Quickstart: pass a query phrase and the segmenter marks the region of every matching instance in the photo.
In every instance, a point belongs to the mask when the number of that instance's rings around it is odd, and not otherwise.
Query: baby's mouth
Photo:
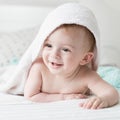
[[[63,65],[63,64],[56,63],[54,62],[50,62],[53,67],[59,67]]]

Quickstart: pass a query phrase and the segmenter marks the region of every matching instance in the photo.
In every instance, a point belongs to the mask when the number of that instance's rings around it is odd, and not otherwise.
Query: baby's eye
[[[53,46],[51,44],[47,43],[46,42],[45,47],[51,48]]]
[[[63,51],[65,52],[69,52],[71,51],[67,48],[63,48]]]

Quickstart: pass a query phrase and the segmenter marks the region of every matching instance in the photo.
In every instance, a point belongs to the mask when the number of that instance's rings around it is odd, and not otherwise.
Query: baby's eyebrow
[[[50,42],[52,41],[48,38],[44,41],[46,42]]]
[[[44,42],[44,44],[49,43],[50,42],[47,38]]]
[[[72,48],[74,49],[76,48],[72,45],[67,44],[63,44],[63,46],[67,46]]]

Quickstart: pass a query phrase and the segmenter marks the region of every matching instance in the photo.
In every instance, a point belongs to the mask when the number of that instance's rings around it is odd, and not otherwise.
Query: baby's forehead
[[[86,35],[87,31],[87,28],[83,26],[74,24],[64,24],[58,27],[53,31],[52,32],[48,37],[50,37],[54,35],[54,33],[61,33],[65,35],[72,36],[72,35],[76,36],[81,35],[82,36],[86,36],[87,34]]]
[[[65,30],[68,31],[72,31],[73,33],[77,33],[76,32],[81,35],[85,38],[89,40],[93,40],[95,43],[95,38],[92,32],[86,27],[82,25],[72,24],[64,24],[60,26],[56,29],[60,29],[60,28]]]
[[[57,36],[61,35],[61,37],[66,36],[73,38],[71,37],[75,38],[73,37],[83,36],[85,34],[85,30],[86,28],[82,26],[73,24],[65,24],[63,25],[62,25],[55,29],[48,37],[48,39],[54,36],[55,36],[59,37]]]
[[[93,34],[85,27],[81,25],[71,24],[64,24],[60,26],[55,30],[54,30],[53,34],[55,31],[63,31],[69,35],[72,36],[73,34],[75,38],[75,36],[78,37],[78,36],[83,38],[86,39],[94,37],[93,36]]]
[[[91,40],[94,40],[94,37],[92,33],[85,27],[81,25],[73,24],[64,24],[62,25],[57,28],[47,37],[47,41],[49,41],[50,38],[51,40],[51,36],[53,39],[53,36],[58,36],[58,33],[62,33],[60,37],[64,35],[70,37],[74,40],[79,38],[80,42],[82,42],[82,39],[84,43],[86,39],[87,42],[93,41]]]
[[[52,42],[56,41],[55,42],[60,40],[61,41],[65,43],[66,43],[69,42],[67,43],[73,42],[71,43],[76,42],[80,42],[84,41],[85,42],[84,38],[85,39],[86,39],[84,30],[82,30],[80,29],[84,27],[82,27],[77,25],[63,25],[59,27],[50,34],[47,39],[46,42],[49,42],[54,41]]]

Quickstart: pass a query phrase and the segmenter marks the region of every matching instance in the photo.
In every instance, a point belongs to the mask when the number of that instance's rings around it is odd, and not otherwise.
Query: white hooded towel
[[[93,60],[93,65],[92,69],[95,70],[96,70],[98,65],[99,51],[99,31],[96,19],[91,10],[83,6],[82,6],[78,3],[67,3],[58,7],[54,10],[47,16],[45,20],[41,26],[35,39],[30,46],[26,52],[22,57],[19,63],[16,68],[17,69],[13,69],[13,71],[11,75],[3,75],[1,79],[0,77],[0,91],[9,93],[14,94],[23,94],[24,92],[24,87],[28,72],[31,65],[38,55],[40,55],[40,50],[44,41],[50,34],[53,31],[61,25],[66,24],[73,24],[82,25],[89,29],[93,34],[95,38],[96,42],[96,45],[94,51],[96,57]]]

